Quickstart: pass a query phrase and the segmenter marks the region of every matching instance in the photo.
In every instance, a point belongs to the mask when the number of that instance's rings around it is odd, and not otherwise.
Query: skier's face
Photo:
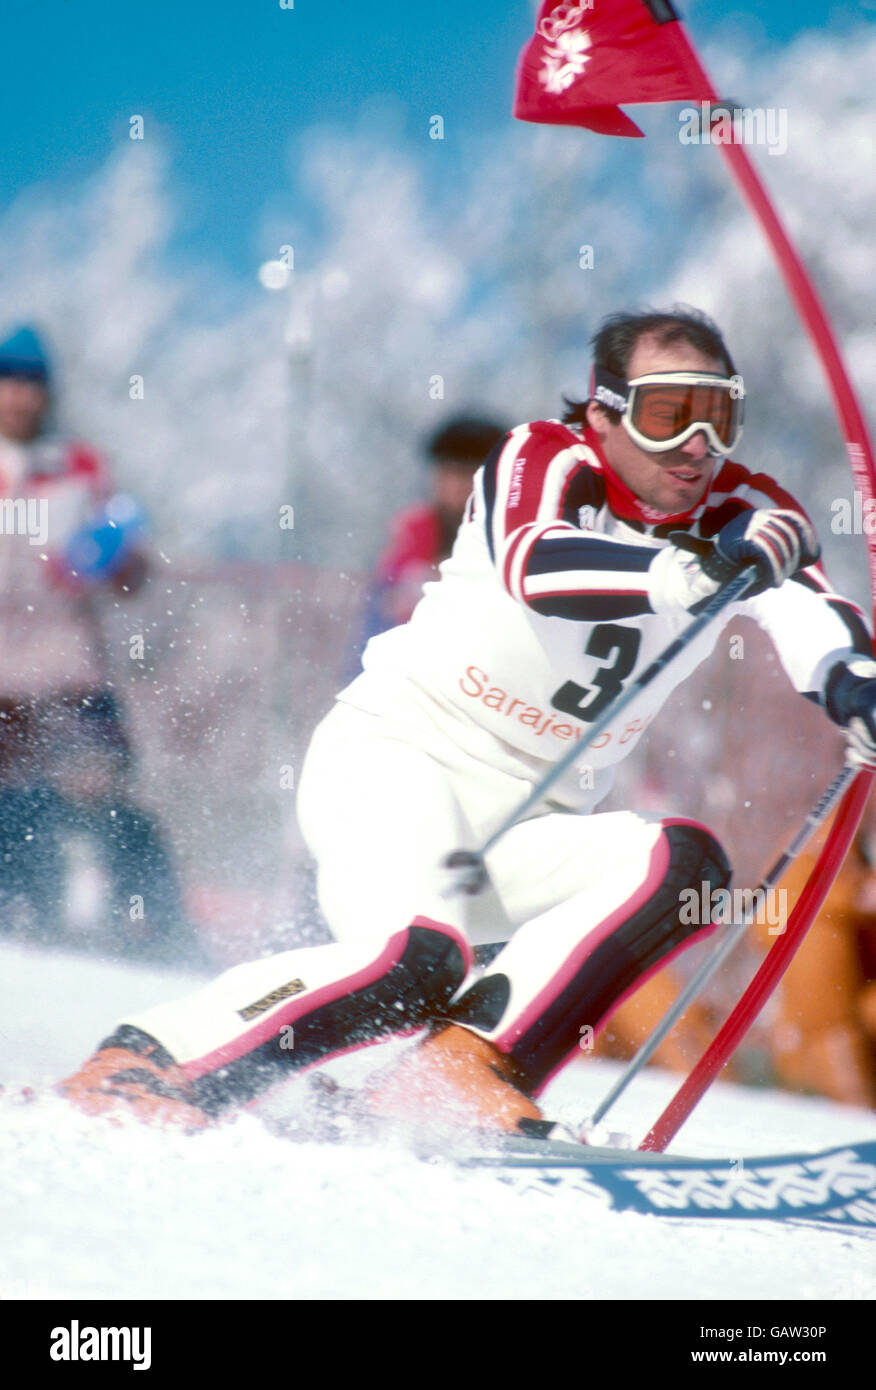
[[[697,505],[706,491],[714,471],[715,461],[708,453],[708,443],[704,432],[697,433],[676,449],[661,453],[646,451],[634,443],[620,422],[614,423],[598,404],[591,403],[587,412],[588,422],[597,434],[609,465],[632,492],[645,504],[669,515],[682,513]],[[631,356],[627,376],[629,380],[652,373],[685,371],[726,373],[726,364],[683,342],[664,344],[652,336],[645,336],[638,341]]]

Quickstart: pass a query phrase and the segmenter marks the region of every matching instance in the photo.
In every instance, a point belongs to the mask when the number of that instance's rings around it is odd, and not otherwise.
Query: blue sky
[[[140,113],[168,151],[183,218],[180,237],[190,255],[218,258],[234,275],[250,277],[264,250],[258,246],[258,211],[270,201],[297,211],[300,201],[290,149],[316,122],[350,126],[388,102],[399,138],[420,139],[432,112],[444,115],[451,165],[453,136],[507,128],[515,57],[532,29],[533,9],[525,0],[294,0],[294,9],[282,9],[278,0],[151,0],[144,6],[105,0],[6,0],[3,17],[4,75],[0,98],[4,150],[0,171],[0,200],[4,206],[36,184],[68,189],[97,169],[127,136],[129,116]],[[836,28],[876,17],[876,0],[769,0],[688,0],[679,7],[698,43],[707,44],[731,17],[762,43],[782,45],[806,28]]]

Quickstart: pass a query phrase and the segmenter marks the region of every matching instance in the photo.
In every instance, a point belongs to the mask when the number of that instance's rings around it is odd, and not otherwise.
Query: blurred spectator
[[[34,330],[23,326],[0,343],[0,905],[30,912],[29,928],[47,936],[62,935],[70,922],[70,870],[87,840],[108,885],[107,938],[123,946],[152,946],[181,927],[178,891],[169,856],[155,824],[126,794],[132,758],[122,713],[112,687],[99,611],[100,593],[128,594],[141,586],[148,572],[134,500],[114,495],[106,465],[92,449],[51,428],[52,378],[47,352]],[[131,896],[142,895],[144,918],[130,920]]]
[[[407,622],[422,593],[422,584],[437,577],[437,566],[450,555],[471,489],[473,476],[493,447],[502,439],[507,430],[493,421],[475,417],[456,417],[440,428],[428,441],[425,451],[430,467],[430,499],[413,505],[397,513],[390,522],[390,540],[378,561],[369,600],[365,640],[385,630]]]

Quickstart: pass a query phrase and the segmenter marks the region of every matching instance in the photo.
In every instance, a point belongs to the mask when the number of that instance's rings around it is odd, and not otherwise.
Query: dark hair
[[[636,346],[642,337],[654,336],[662,346],[683,341],[703,354],[723,361],[728,376],[735,375],[735,368],[728,349],[716,324],[702,312],[686,306],[675,306],[670,310],[612,314],[604,320],[591,341],[594,363],[621,378],[628,379],[629,364]],[[567,408],[562,418],[564,423],[586,423],[586,409],[590,399],[578,401],[563,397]],[[619,412],[602,406],[613,423],[619,423],[621,416]]]
[[[435,465],[446,461],[451,462],[470,463],[474,466],[479,466],[494,447],[507,433],[507,429],[494,421],[478,417],[459,416],[449,421],[431,436],[426,444],[425,451],[428,458]]]

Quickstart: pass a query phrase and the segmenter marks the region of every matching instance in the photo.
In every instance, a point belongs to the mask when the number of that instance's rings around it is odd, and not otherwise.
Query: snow
[[[0,1296],[9,1298],[482,1299],[866,1299],[876,1294],[870,1236],[757,1223],[686,1222],[607,1211],[580,1193],[514,1189],[488,1173],[460,1172],[443,1162],[422,1162],[399,1144],[376,1147],[289,1143],[270,1134],[255,1115],[242,1114],[225,1127],[194,1137],[159,1133],[136,1124],[87,1120],[51,1094],[29,1104],[0,1100]],[[70,1072],[125,1013],[193,988],[193,976],[6,944],[0,947],[0,1004],[3,1083],[39,1085]],[[716,1084],[673,1148],[682,1153],[741,1156],[825,1146],[873,1137],[873,1116],[827,1102]],[[574,1123],[587,1114],[618,1072],[612,1064],[582,1058],[553,1083],[545,1102],[550,1115]],[[636,1082],[611,1115],[611,1126],[639,1137],[673,1091],[676,1079],[652,1070]],[[333,1065],[340,1078],[354,1078],[388,1057],[384,1048],[372,1049]],[[302,1093],[300,1080],[283,1089],[287,1108]]]

